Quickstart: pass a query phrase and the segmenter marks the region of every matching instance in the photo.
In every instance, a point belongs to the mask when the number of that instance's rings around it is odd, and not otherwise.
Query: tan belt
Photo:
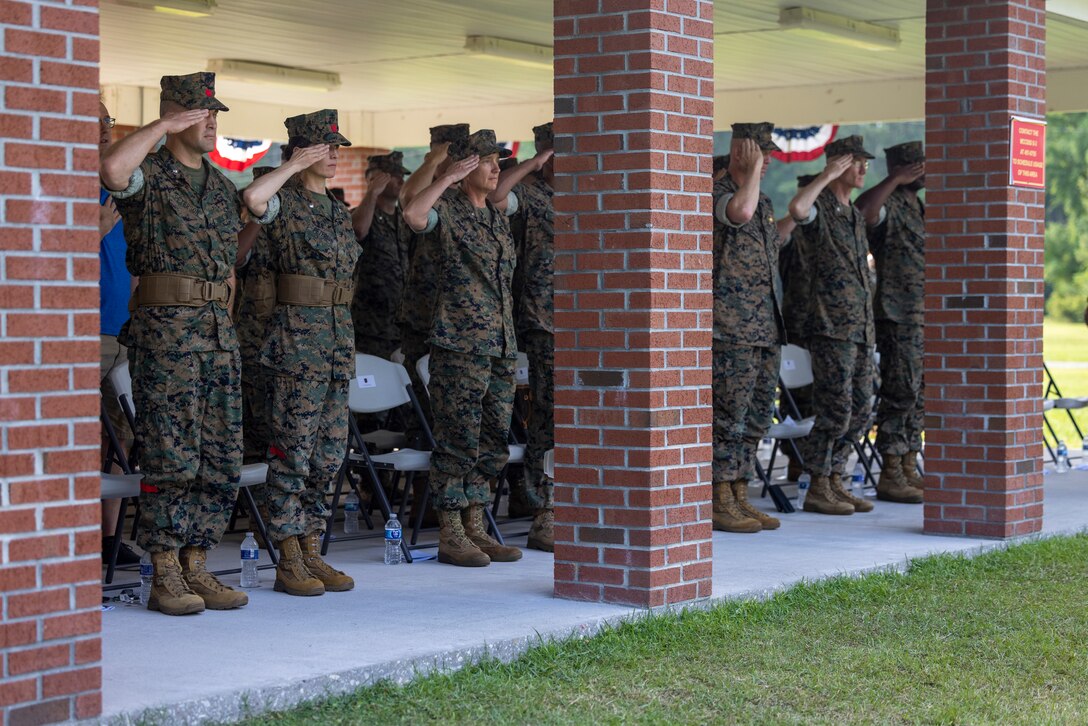
[[[226,282],[218,283],[191,276],[171,273],[142,274],[129,306],[133,309],[138,306],[179,306],[200,307],[215,302],[228,305],[232,291]]]
[[[289,274],[278,274],[277,279],[277,302],[282,304],[323,307],[337,305],[350,304],[353,297],[354,282],[350,281],[335,281],[313,276]]]

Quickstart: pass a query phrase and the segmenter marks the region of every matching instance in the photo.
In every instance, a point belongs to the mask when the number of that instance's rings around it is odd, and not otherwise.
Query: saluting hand
[[[737,152],[737,160],[740,167],[747,175],[751,175],[760,170],[763,162],[763,153],[754,139],[742,139]]]
[[[849,154],[844,154],[829,159],[822,174],[830,181],[839,177],[854,164],[854,157]]]
[[[534,171],[540,171],[551,157],[555,154],[553,149],[547,149],[537,153],[530,161],[531,167]]]
[[[450,142],[438,142],[430,146],[430,149],[425,156],[425,162],[431,162],[435,164],[441,164],[447,158]]]
[[[304,148],[296,149],[292,154],[288,164],[299,170],[308,168],[313,164],[328,158],[329,152],[329,146],[325,143]]]
[[[899,167],[896,171],[894,175],[897,185],[910,184],[925,175],[925,162],[919,162],[911,165]]]
[[[189,110],[170,112],[162,116],[159,121],[166,133],[173,134],[178,133],[199,123],[208,117],[210,111],[206,109]]]
[[[367,190],[367,194],[376,196],[381,194],[385,190],[392,178],[390,174],[385,172],[376,172],[371,177],[368,183]]]
[[[467,176],[480,165],[480,157],[477,155],[472,155],[455,163],[447,170],[446,175],[453,183],[459,182]]]

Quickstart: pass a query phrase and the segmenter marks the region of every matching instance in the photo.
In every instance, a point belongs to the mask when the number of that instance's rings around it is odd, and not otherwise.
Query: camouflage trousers
[[[348,432],[348,399],[349,381],[295,378],[266,372],[270,441],[267,458],[269,470],[266,498],[269,514],[268,528],[271,540],[277,543],[291,536],[324,532],[330,511],[326,503],[326,494],[344,462]]]
[[[544,454],[554,447],[554,335],[545,331],[533,330],[525,333],[521,339],[529,364],[529,385],[532,398],[527,430],[527,443],[525,459],[526,499],[533,510],[550,509],[554,507],[553,498],[554,482],[543,472]]]
[[[774,404],[781,357],[780,346],[756,347],[731,344],[713,340],[713,482],[726,482],[753,477],[756,452],[760,439],[765,436],[773,421]]]
[[[798,447],[804,460],[804,469],[813,476],[828,475],[833,472],[843,474],[855,441],[859,441],[869,424],[873,387],[874,366],[871,347],[865,345],[832,339],[820,336],[809,340],[807,346],[812,359],[814,381],[813,388],[813,407],[815,422],[811,434],[798,442]]]
[[[900,324],[889,321],[878,321],[876,329],[878,348],[881,354],[880,370],[881,376],[880,399],[877,414],[878,432],[876,442],[878,451],[900,457],[911,451],[921,451],[924,422],[924,327],[920,325]]]
[[[430,362],[430,391],[436,445],[431,458],[429,477],[436,508],[451,511],[461,510],[472,504],[487,504],[490,500],[490,480],[497,479],[509,457],[508,441],[514,395],[515,359],[471,355],[432,346]]]
[[[265,462],[269,441],[268,432],[268,424],[267,395],[264,372],[258,361],[259,351],[251,351],[243,348],[241,359],[241,382],[243,437],[243,462],[248,463]]]
[[[225,529],[236,502],[242,457],[239,355],[234,351],[160,351],[134,347],[129,349],[137,436],[141,443],[138,458],[142,476],[137,544],[146,551],[161,552],[186,546],[216,547]]]

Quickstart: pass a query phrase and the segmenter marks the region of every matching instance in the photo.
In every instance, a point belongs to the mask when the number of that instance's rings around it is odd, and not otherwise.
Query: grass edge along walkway
[[[457,671],[424,675],[403,686],[385,683],[281,713],[262,714],[246,724],[370,723],[768,723],[860,723],[885,722],[968,723],[1073,723],[1088,721],[1088,533],[1001,544],[980,555],[943,554],[912,561],[904,574],[894,569],[802,583],[760,599],[728,599],[707,607],[641,615],[604,628],[593,637],[544,642],[507,663],[487,659]]]

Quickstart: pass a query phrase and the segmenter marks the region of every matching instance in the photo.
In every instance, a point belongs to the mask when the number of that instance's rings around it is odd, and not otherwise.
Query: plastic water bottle
[[[1085,436],[1082,442],[1082,450],[1079,463],[1075,468],[1082,471],[1088,470],[1088,436]]]
[[[1061,474],[1070,471],[1070,467],[1068,449],[1064,441],[1065,440],[1060,440],[1056,452],[1056,458],[1055,473]]]
[[[245,588],[255,588],[260,587],[258,568],[259,556],[260,551],[252,531],[247,533],[241,546],[241,570],[240,587]]]
[[[797,507],[802,508],[809,489],[810,481],[810,474],[804,471],[799,478],[797,484],[798,488],[797,497]]]
[[[360,502],[358,496],[352,490],[346,498],[344,504],[344,511],[345,515],[344,524],[344,534],[357,534],[360,530],[359,522]]]
[[[401,564],[402,560],[401,540],[402,538],[402,527],[394,513],[391,514],[385,525],[385,542],[384,563],[387,565],[394,565]]]
[[[154,570],[149,551],[145,551],[141,557],[140,562],[140,583],[139,601],[140,605],[146,606],[149,601],[153,578]]]
[[[855,467],[852,476],[852,493],[854,497],[861,498],[864,496],[865,470],[861,462],[858,462]]]

